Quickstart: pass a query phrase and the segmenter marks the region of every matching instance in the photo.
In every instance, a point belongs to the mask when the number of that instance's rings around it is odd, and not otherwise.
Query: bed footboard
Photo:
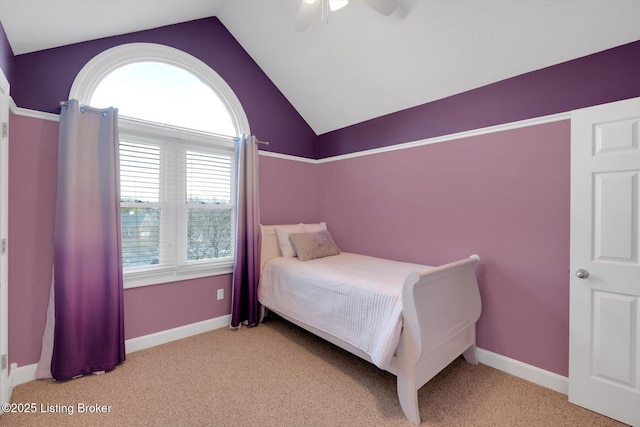
[[[421,423],[416,391],[462,353],[469,363],[477,363],[475,352],[475,325],[481,313],[481,301],[475,273],[475,266],[480,257],[473,254],[470,258],[431,269],[421,273],[411,273],[405,281],[403,289],[403,330],[397,350],[397,376],[398,396],[403,410],[408,419],[417,424]]]

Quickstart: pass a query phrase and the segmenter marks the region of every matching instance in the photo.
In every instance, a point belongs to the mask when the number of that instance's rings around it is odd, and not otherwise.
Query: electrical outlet
[[[221,300],[224,299],[224,289],[218,289],[217,292],[217,300]]]

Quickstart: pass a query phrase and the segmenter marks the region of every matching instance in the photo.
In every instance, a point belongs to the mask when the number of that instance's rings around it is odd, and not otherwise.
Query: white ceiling
[[[399,9],[389,17],[382,16],[357,0],[351,0],[350,5],[330,15],[328,24],[320,23],[320,14],[304,33],[293,32],[293,27],[300,0],[0,0],[0,18],[15,55],[77,42],[216,15],[276,85],[318,135],[386,114],[418,105],[531,71],[640,39],[640,0],[399,0]]]

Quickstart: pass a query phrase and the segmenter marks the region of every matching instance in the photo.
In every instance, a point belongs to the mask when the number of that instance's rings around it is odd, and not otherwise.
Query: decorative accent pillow
[[[341,253],[332,238],[328,230],[321,230],[321,231],[309,233],[293,233],[289,235],[289,238],[298,258],[302,261],[305,261],[329,256],[338,255]]]
[[[302,224],[305,233],[309,233],[327,230],[326,222],[319,222],[321,223],[313,224]]]
[[[290,242],[289,237],[291,233],[304,233],[303,223],[293,225],[288,225],[276,226],[275,229],[277,237],[281,252],[283,257],[288,258],[295,257],[296,253]]]

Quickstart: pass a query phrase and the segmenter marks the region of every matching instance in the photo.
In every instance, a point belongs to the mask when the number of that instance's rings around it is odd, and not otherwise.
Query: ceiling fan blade
[[[396,0],[364,0],[365,4],[366,4],[373,9],[382,14],[386,16],[390,15],[397,9],[398,5]]]
[[[316,0],[310,3],[306,0],[301,0],[300,7],[296,19],[294,29],[299,32],[305,31],[309,26],[314,14],[321,2],[320,0]]]

